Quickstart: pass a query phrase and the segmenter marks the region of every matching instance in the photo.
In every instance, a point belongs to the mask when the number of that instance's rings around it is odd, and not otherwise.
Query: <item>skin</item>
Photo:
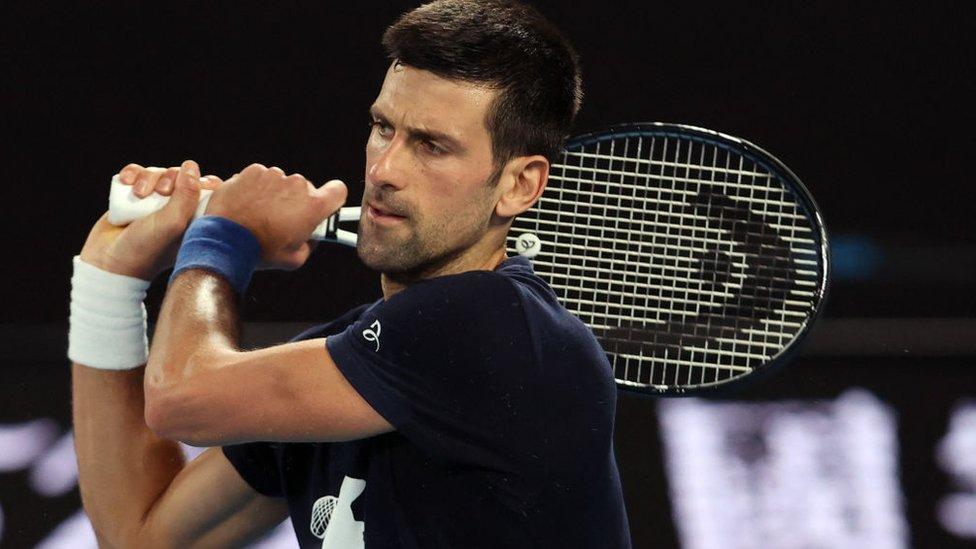
[[[366,213],[360,224],[358,254],[365,264],[382,273],[384,295],[388,297],[416,280],[476,269],[492,270],[505,258],[504,237],[508,223],[494,213],[494,207],[506,187],[493,185],[488,181],[493,167],[490,138],[484,126],[484,115],[497,92],[489,88],[466,85],[442,79],[430,73],[395,64],[388,70],[383,88],[370,109],[372,129],[366,148],[365,190],[363,204]],[[444,120],[445,108],[454,115]],[[381,212],[403,215],[399,217],[385,215]]]
[[[323,338],[249,351],[239,350],[238,298],[224,279],[206,270],[187,270],[171,282],[163,303],[146,367],[120,372],[99,370],[73,363],[73,408],[82,500],[103,547],[203,547],[238,546],[262,534],[287,516],[285,501],[253,492],[216,447],[187,465],[175,440],[207,447],[251,441],[334,441],[364,438],[394,430],[346,381],[329,354]],[[484,117],[497,91],[482,86],[449,81],[413,67],[393,64],[371,111],[373,128],[366,146],[364,217],[360,223],[359,256],[380,273],[385,298],[422,279],[474,270],[493,270],[505,257],[505,235],[514,216],[531,207],[545,187],[549,164],[543,156],[515,157],[504,164],[496,183],[488,181],[494,166]],[[149,280],[172,265],[177,246],[197,206],[201,186],[216,188],[206,213],[226,217],[249,228],[262,247],[262,268],[297,269],[309,258],[311,230],[346,201],[346,187],[336,180],[317,188],[302,176],[252,163],[225,183],[214,177],[201,178],[197,163],[187,160],[180,168],[158,169],[129,164],[120,175],[142,197],[154,191],[172,195],[165,208],[124,228],[111,226],[104,216],[95,224],[81,253],[82,260],[108,271]]]

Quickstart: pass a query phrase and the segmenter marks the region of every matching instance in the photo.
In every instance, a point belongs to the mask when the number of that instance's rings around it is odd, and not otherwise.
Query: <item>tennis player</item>
[[[560,32],[530,7],[503,0],[441,0],[407,13],[386,31],[383,41],[392,61],[371,109],[358,253],[365,264],[381,273],[383,298],[299,335],[291,343],[255,350],[239,349],[239,301],[255,268],[298,269],[309,256],[312,229],[344,203],[347,188],[339,181],[316,188],[303,177],[253,163],[226,182],[202,176],[194,161],[166,170],[127,165],[119,175],[141,197],[156,191],[172,197],[163,209],[122,229],[99,219],[74,264],[69,355],[72,361],[75,434],[82,498],[100,543],[106,547],[235,547],[256,539],[290,515],[300,546],[329,548],[630,547],[629,532],[612,442],[616,395],[610,366],[592,333],[561,306],[524,257],[506,258],[505,237],[513,218],[533,206],[546,185],[549,168],[579,108],[581,93],[577,56]],[[151,279],[174,266],[151,348],[146,344],[144,294]],[[201,187],[216,188],[204,217],[191,222]],[[210,448],[188,464],[175,440]]]

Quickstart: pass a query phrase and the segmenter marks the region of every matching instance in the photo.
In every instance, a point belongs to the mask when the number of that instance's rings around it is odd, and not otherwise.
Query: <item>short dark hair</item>
[[[497,170],[513,157],[539,153],[553,162],[557,159],[582,101],[581,76],[577,54],[563,34],[534,8],[511,0],[438,0],[421,6],[403,15],[384,32],[383,43],[391,60],[416,68],[429,71],[444,78],[486,85],[500,91],[490,108],[485,121],[492,143],[493,159]]]

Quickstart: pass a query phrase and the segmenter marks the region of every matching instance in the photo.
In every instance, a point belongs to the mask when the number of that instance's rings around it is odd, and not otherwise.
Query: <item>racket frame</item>
[[[566,163],[567,155],[586,146],[625,138],[660,137],[690,140],[720,148],[734,154],[740,155],[762,167],[779,179],[795,193],[797,204],[803,208],[815,231],[819,246],[818,254],[822,266],[815,295],[800,328],[788,343],[775,354],[759,366],[744,374],[722,380],[697,384],[692,387],[677,385],[660,385],[640,383],[615,378],[618,388],[629,393],[651,396],[693,396],[707,394],[715,396],[732,390],[738,391],[773,372],[793,358],[826,304],[830,278],[831,256],[826,224],[814,198],[805,184],[784,163],[764,149],[742,138],[700,127],[690,125],[660,122],[640,122],[614,125],[601,130],[578,135],[567,140],[563,148],[563,163]],[[518,237],[510,232],[509,237]]]

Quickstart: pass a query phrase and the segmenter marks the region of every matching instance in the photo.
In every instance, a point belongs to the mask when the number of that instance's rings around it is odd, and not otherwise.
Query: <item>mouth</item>
[[[367,214],[372,221],[382,225],[387,225],[396,224],[406,219],[406,216],[400,215],[371,201],[366,204]]]

